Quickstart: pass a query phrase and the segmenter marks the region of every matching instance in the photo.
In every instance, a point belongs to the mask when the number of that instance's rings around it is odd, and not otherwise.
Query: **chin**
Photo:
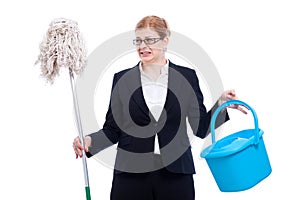
[[[152,58],[148,57],[141,57],[142,62],[147,63],[152,61]]]

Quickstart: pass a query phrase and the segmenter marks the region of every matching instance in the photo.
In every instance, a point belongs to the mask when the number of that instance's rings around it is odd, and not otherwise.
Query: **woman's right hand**
[[[88,150],[91,145],[91,137],[89,136],[85,136],[84,138],[84,142],[85,146],[82,145],[79,137],[78,136],[74,139],[73,144],[73,148],[76,155],[76,160],[79,156],[81,158],[83,155],[82,151],[88,152],[90,150]]]

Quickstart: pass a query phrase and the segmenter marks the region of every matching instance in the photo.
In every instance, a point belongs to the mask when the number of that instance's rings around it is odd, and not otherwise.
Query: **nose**
[[[142,41],[142,42],[139,46],[139,48],[142,48],[147,47],[146,43],[144,42],[146,41]]]

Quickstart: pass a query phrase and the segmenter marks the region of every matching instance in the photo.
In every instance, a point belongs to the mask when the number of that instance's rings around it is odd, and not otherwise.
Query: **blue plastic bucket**
[[[263,132],[258,126],[258,120],[255,111],[247,104],[238,100],[230,100],[221,105],[214,113],[211,120],[210,128],[212,139],[212,145],[209,146],[202,151],[200,156],[206,159],[208,165],[221,192],[234,192],[246,190],[254,186],[264,179],[270,174],[272,170],[262,136]],[[236,104],[245,106],[253,113],[255,129],[249,129],[240,131],[227,136],[215,142],[215,123],[217,116],[222,109],[231,105]]]

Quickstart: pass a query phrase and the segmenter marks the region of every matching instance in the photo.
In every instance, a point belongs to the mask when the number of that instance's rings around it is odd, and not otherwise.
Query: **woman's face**
[[[143,63],[158,63],[164,61],[165,61],[165,50],[167,46],[168,42],[168,38],[167,37],[163,38],[160,37],[157,32],[149,28],[142,28],[144,29],[140,29],[136,30],[136,37],[135,41],[138,54]]]

